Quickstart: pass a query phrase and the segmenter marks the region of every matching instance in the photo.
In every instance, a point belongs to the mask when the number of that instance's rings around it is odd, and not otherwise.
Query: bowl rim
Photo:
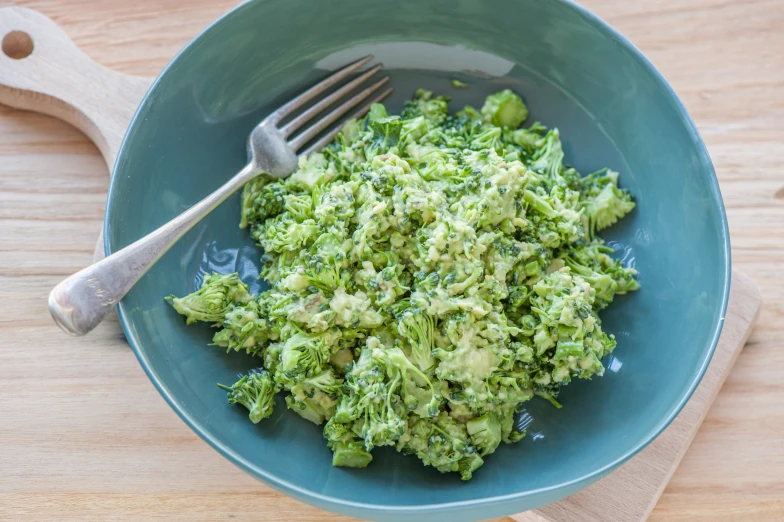
[[[571,0],[546,0],[555,3],[560,3],[573,10],[584,20],[598,28],[605,36],[624,48],[652,75],[653,79],[668,96],[670,104],[678,114],[700,156],[700,166],[708,175],[709,189],[714,204],[718,207],[725,266],[719,318],[709,341],[709,348],[701,365],[694,374],[685,394],[637,445],[618,458],[582,477],[550,486],[503,495],[425,505],[395,505],[373,504],[337,498],[303,488],[249,462],[229,447],[212,436],[190,416],[152,370],[129,321],[123,300],[117,306],[119,321],[127,339],[145,373],[169,405],[190,428],[214,449],[244,471],[262,481],[274,489],[300,499],[311,500],[320,505],[349,509],[356,515],[359,511],[369,514],[425,514],[462,509],[494,506],[548,493],[566,492],[575,487],[579,489],[601,478],[636,455],[666,429],[682,410],[700,383],[713,357],[725,320],[731,285],[731,255],[729,231],[725,207],[712,161],[702,138],[680,99],[661,73],[637,47],[598,16]],[[171,59],[154,80],[137,107],[124,136],[112,169],[114,173],[125,156],[131,132],[139,123],[140,113],[161,81],[184,53],[191,49],[203,36],[215,27],[228,21],[256,2],[246,1],[234,7],[217,18],[195,36]],[[109,185],[104,223],[104,249],[107,256],[113,252],[110,243],[111,224],[109,218],[113,204],[117,178],[112,174]]]

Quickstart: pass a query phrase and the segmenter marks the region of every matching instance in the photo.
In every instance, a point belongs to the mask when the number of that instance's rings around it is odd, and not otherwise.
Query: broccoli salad
[[[376,446],[391,446],[443,472],[457,472],[467,481],[501,443],[515,443],[525,436],[514,420],[522,404],[538,395],[560,409],[558,390],[573,380],[603,375],[602,359],[617,345],[613,336],[603,331],[598,313],[617,296],[637,289],[636,271],[610,256],[614,251],[596,234],[629,213],[635,205],[629,192],[618,187],[618,173],[605,169],[583,176],[566,164],[558,131],[536,123],[521,128],[529,113],[520,96],[507,89],[487,97],[480,111],[468,106],[450,115],[447,98],[419,89],[398,117],[376,103],[364,118],[347,123],[331,145],[300,160],[298,171],[283,181],[260,177],[243,188],[241,222],[262,249],[263,276],[271,288],[255,297],[236,274],[208,274],[199,290],[182,298],[168,298],[189,324],[202,320],[216,327],[213,345],[258,356],[258,366],[225,389],[230,403],[245,406],[254,424],[273,414],[275,394],[283,392],[287,407],[322,428],[335,466],[366,467]]]

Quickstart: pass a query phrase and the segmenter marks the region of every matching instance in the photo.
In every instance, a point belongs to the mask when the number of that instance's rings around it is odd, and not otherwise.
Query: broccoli
[[[249,354],[257,354],[270,338],[270,330],[264,316],[264,312],[257,301],[250,301],[243,306],[234,306],[225,314],[221,330],[215,333],[213,340],[213,345],[224,347],[229,351],[239,351],[244,349]]]
[[[294,411],[303,418],[317,425],[321,425],[326,419],[331,418],[334,413],[336,405],[334,399],[321,393],[313,397],[296,395],[286,395],[285,400],[288,408]]]
[[[351,429],[351,425],[336,422],[335,417],[333,417],[324,425],[323,435],[327,442],[328,447],[333,451],[333,466],[362,468],[367,466],[372,460],[372,456],[370,452],[366,450],[364,444]]]
[[[628,191],[618,187],[618,175],[615,171],[603,170],[581,179],[581,191],[584,197],[583,207],[589,222],[591,235],[614,224],[634,208],[635,204]]]
[[[449,98],[442,96],[433,97],[433,92],[423,89],[417,89],[412,100],[406,102],[401,115],[402,120],[408,120],[418,116],[422,116],[434,126],[438,126],[442,124],[448,115],[448,108]]]
[[[319,234],[319,229],[314,219],[308,219],[302,222],[295,221],[289,212],[267,220],[255,231],[257,235],[255,237],[266,252],[297,251],[315,241]]]
[[[523,128],[511,130],[507,129],[503,139],[506,143],[518,146],[525,155],[527,157],[537,152],[543,137],[542,132],[546,130],[539,122],[536,122],[528,128]]]
[[[477,449],[471,442],[465,425],[449,416],[445,412],[441,412],[435,419],[423,419],[412,416],[412,423],[405,437],[400,440],[397,447],[403,453],[414,454],[426,464],[431,466],[442,472],[459,472],[463,480],[471,480],[474,471],[483,464],[483,460],[479,454]]]
[[[528,400],[543,400],[560,409],[559,391],[575,379],[590,379],[604,375],[603,359],[617,347],[615,337],[603,330],[599,313],[621,295],[638,290],[637,270],[612,256],[614,252],[597,234],[634,210],[631,192],[618,186],[619,173],[606,168],[583,177],[566,160],[559,131],[536,122],[521,128],[529,113],[521,98],[508,89],[487,97],[481,110],[468,106],[450,115],[448,98],[420,88],[399,115],[390,115],[383,105],[374,103],[365,117],[345,123],[337,137],[320,151],[300,157],[298,170],[284,181],[260,177],[247,184],[242,193],[240,223],[261,248],[261,274],[270,288],[254,297],[236,274],[207,274],[200,288],[188,296],[167,298],[189,324],[202,320],[216,329],[211,343],[229,352],[244,351],[263,362],[263,368],[250,371],[231,386],[222,385],[231,404],[243,404],[254,424],[272,414],[275,394],[281,391],[289,410],[320,426],[334,466],[368,467],[377,446],[390,446],[444,473],[457,473],[467,481],[502,443],[516,443],[526,436],[517,414]]]
[[[359,435],[363,439],[366,450],[370,451],[376,446],[393,445],[405,433],[406,427],[404,404],[398,393],[395,381],[387,382],[385,361],[378,358],[381,354],[379,349],[364,349],[357,360],[346,373],[344,386],[346,391],[335,411],[334,422],[343,424],[356,423]]]
[[[205,277],[198,291],[181,298],[171,295],[165,299],[170,301],[177,312],[186,316],[186,324],[192,324],[198,321],[209,322],[219,326],[234,306],[241,306],[249,302],[252,298],[248,286],[244,284],[236,273],[227,275],[213,273]]]
[[[364,468],[372,461],[372,457],[371,453],[367,451],[361,443],[352,440],[351,442],[339,443],[332,448],[333,452],[333,458],[332,462],[333,466],[347,467]]]
[[[259,176],[244,187],[242,195],[240,228],[245,228],[251,223],[260,224],[268,218],[277,216],[285,210],[285,196],[289,193],[286,185],[280,180],[272,182],[265,176]]]
[[[251,370],[231,386],[221,384],[217,385],[227,391],[229,404],[240,404],[249,410],[249,419],[255,424],[261,420],[270,416],[274,410],[274,397],[279,388],[274,382],[269,373],[265,369]]]
[[[528,110],[520,97],[508,88],[487,97],[481,111],[482,114],[487,121],[498,127],[504,127],[517,128],[528,116]]]
[[[407,308],[397,314],[398,324],[398,333],[409,340],[411,347],[412,356],[418,368],[424,372],[429,372],[436,363],[432,355],[433,347],[433,342],[434,319],[429,315],[418,309]]]
[[[601,239],[594,239],[591,243],[571,246],[563,252],[562,257],[566,266],[589,283],[596,293],[594,308],[601,310],[610,304],[616,295],[621,295],[638,289],[638,283],[634,278],[638,272],[633,268],[626,267],[618,260],[612,258],[613,249],[606,246]]]
[[[545,398],[554,399],[557,395],[558,387],[569,382],[572,377],[589,378],[594,375],[603,375],[605,369],[599,360],[611,353],[615,346],[615,339],[601,330],[601,322],[595,310],[596,289],[580,276],[572,275],[570,267],[565,267],[548,275],[533,286],[534,295],[531,299],[531,310],[539,315],[540,322],[535,329],[533,340],[536,357],[543,361],[533,381],[542,389],[533,388]]]
[[[494,412],[491,411],[479,417],[471,419],[466,422],[466,428],[472,442],[480,451],[480,456],[483,457],[494,452],[502,440],[501,425]]]

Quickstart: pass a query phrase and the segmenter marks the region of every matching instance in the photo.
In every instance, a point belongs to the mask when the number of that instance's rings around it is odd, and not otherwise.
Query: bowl
[[[106,254],[122,248],[190,207],[240,169],[246,161],[245,140],[254,125],[272,110],[337,67],[368,53],[384,62],[395,91],[387,106],[397,112],[418,86],[451,96],[454,108],[481,103],[486,94],[508,87],[525,97],[533,119],[560,129],[567,161],[585,173],[606,166],[621,172],[621,183],[635,195],[638,206],[632,214],[603,235],[639,273],[640,291],[617,299],[602,315],[606,330],[617,335],[618,347],[604,362],[608,370],[603,378],[573,383],[562,391],[560,411],[541,399],[528,402],[523,414],[530,417],[529,436],[517,445],[503,445],[467,483],[423,466],[419,460],[381,447],[367,470],[334,468],[320,429],[279,405],[271,419],[254,426],[241,408],[229,406],[215,382],[232,382],[236,374],[258,365],[251,359],[208,346],[212,332],[208,327],[188,327],[162,298],[194,291],[207,271],[238,272],[255,292],[263,287],[258,275],[260,253],[245,231],[239,229],[239,195],[235,195],[181,239],[118,305],[122,327],[144,370],[169,404],[197,434],[239,467],[279,491],[323,509],[359,518],[390,521],[411,517],[450,522],[490,518],[531,509],[572,494],[604,476],[642,449],[670,423],[693,393],[709,363],[721,330],[729,293],[730,255],[727,224],[719,188],[707,151],[685,109],[661,75],[629,42],[584,9],[560,0],[508,0],[488,3],[467,1],[261,0],[241,4],[197,36],[163,71],[141,103],[121,146],[109,191],[105,226]],[[453,77],[470,84],[468,89],[454,89]]]

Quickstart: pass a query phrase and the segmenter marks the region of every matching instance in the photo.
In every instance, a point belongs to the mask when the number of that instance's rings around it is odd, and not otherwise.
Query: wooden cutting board
[[[0,35],[13,34],[12,39],[4,44],[12,53],[23,56],[30,46],[25,34],[35,43],[34,52],[25,58],[11,61],[5,60],[0,68],[0,102],[15,107],[51,114],[79,128],[95,142],[110,169],[129,120],[152,79],[120,74],[93,62],[74,45],[65,33],[50,20],[37,12],[21,8],[0,8]],[[517,521],[640,521],[646,519],[689,445],[747,339],[761,302],[760,292],[748,278],[737,272],[733,274],[731,299],[721,340],[713,360],[699,388],[673,424],[653,443],[614,473],[588,488],[566,499],[535,511],[511,516]],[[100,237],[95,250],[95,259],[102,257],[103,241]],[[333,518],[325,513],[325,519]]]

